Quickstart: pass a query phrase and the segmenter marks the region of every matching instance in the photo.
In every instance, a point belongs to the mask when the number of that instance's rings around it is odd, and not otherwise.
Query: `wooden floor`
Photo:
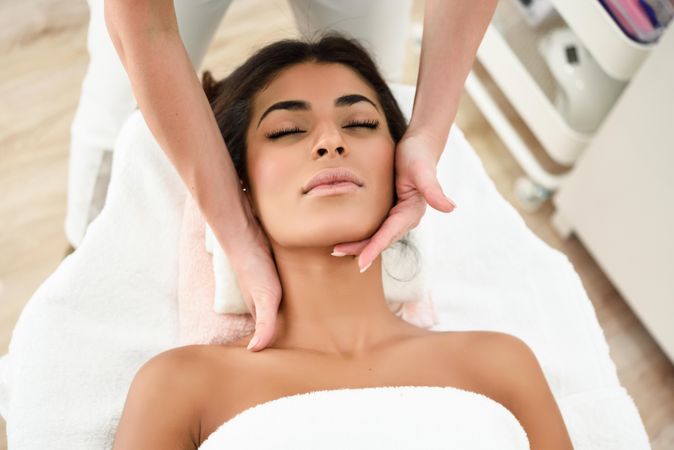
[[[24,35],[10,47],[4,46],[0,73],[0,225],[0,355],[7,351],[12,329],[23,306],[35,290],[60,262],[67,244],[63,232],[65,214],[69,131],[87,61],[86,46],[86,4],[79,0],[80,10],[70,2],[67,20],[62,20],[57,27],[34,26],[35,32]],[[464,94],[456,121],[476,151],[501,194],[517,208],[530,228],[547,243],[568,255],[590,296],[610,347],[621,381],[636,402],[655,450],[674,449],[674,368],[581,243],[574,236],[565,242],[555,234],[550,224],[552,206],[548,204],[535,214],[519,209],[512,190],[514,182],[523,172],[491,129],[468,96]],[[285,1],[249,0],[233,2],[210,49],[204,66],[212,70],[216,76],[225,75],[245,58],[253,48],[276,39],[296,36],[292,15]],[[404,83],[415,83],[419,59],[410,41]],[[422,20],[423,0],[418,0],[414,7],[412,21]],[[0,450],[6,450],[4,423],[0,419]],[[542,164],[555,173],[561,169],[549,160],[542,158]],[[526,141],[535,146],[535,140],[529,134]]]

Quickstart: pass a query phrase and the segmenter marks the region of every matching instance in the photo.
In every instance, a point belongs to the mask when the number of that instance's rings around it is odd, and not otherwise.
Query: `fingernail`
[[[249,343],[247,347],[247,350],[251,350],[259,341],[259,337],[258,336],[254,336]]]
[[[364,267],[360,269],[360,273],[362,273],[366,271],[372,264],[372,262],[371,262]]]
[[[455,208],[456,208],[456,205],[451,199],[447,198],[447,199],[451,205]]]
[[[332,256],[341,257],[346,255],[346,253],[337,251],[333,251],[331,254]]]

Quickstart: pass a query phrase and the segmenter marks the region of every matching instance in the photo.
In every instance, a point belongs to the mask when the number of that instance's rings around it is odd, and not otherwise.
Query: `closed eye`
[[[304,131],[296,127],[293,128],[287,128],[275,131],[269,133],[265,133],[266,137],[272,140],[277,139],[283,136],[302,132]]]
[[[358,127],[362,127],[366,128],[375,129],[378,127],[380,121],[372,119],[374,120],[357,121],[351,122],[343,127],[345,128]]]
[[[292,128],[287,128],[267,133],[264,135],[269,139],[274,140],[287,135],[301,133],[306,132],[297,127]],[[379,124],[379,120],[367,120],[363,121],[354,121],[349,123],[342,128],[364,127],[365,128],[374,129],[378,128]]]

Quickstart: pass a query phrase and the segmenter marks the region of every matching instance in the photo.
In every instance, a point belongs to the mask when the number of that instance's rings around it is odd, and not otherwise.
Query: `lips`
[[[306,194],[314,188],[318,186],[335,184],[347,182],[355,183],[358,187],[363,186],[362,180],[355,175],[351,170],[343,167],[323,169],[316,174],[307,182],[303,188],[303,193]]]

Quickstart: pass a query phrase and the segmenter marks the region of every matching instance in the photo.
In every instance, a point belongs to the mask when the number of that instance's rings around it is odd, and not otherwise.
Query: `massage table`
[[[177,302],[180,228],[187,192],[178,174],[149,131],[138,110],[126,122],[115,145],[110,186],[106,203],[99,216],[91,223],[82,242],[36,290],[23,309],[13,331],[7,355],[0,358],[0,411],[6,422],[9,450],[110,449],[131,381],[141,365],[161,352],[178,346],[179,319]],[[530,230],[517,212],[500,194],[460,129],[454,124],[438,166],[438,176],[444,191],[459,207],[449,215],[429,208],[415,232],[426,239],[429,263],[424,267],[439,320],[433,330],[491,330],[514,334],[527,343],[536,354],[561,411],[576,450],[638,450],[650,448],[645,429],[632,398],[621,385],[593,307],[574,267],[564,254],[546,244]],[[415,86],[390,84],[407,119],[411,114]]]

